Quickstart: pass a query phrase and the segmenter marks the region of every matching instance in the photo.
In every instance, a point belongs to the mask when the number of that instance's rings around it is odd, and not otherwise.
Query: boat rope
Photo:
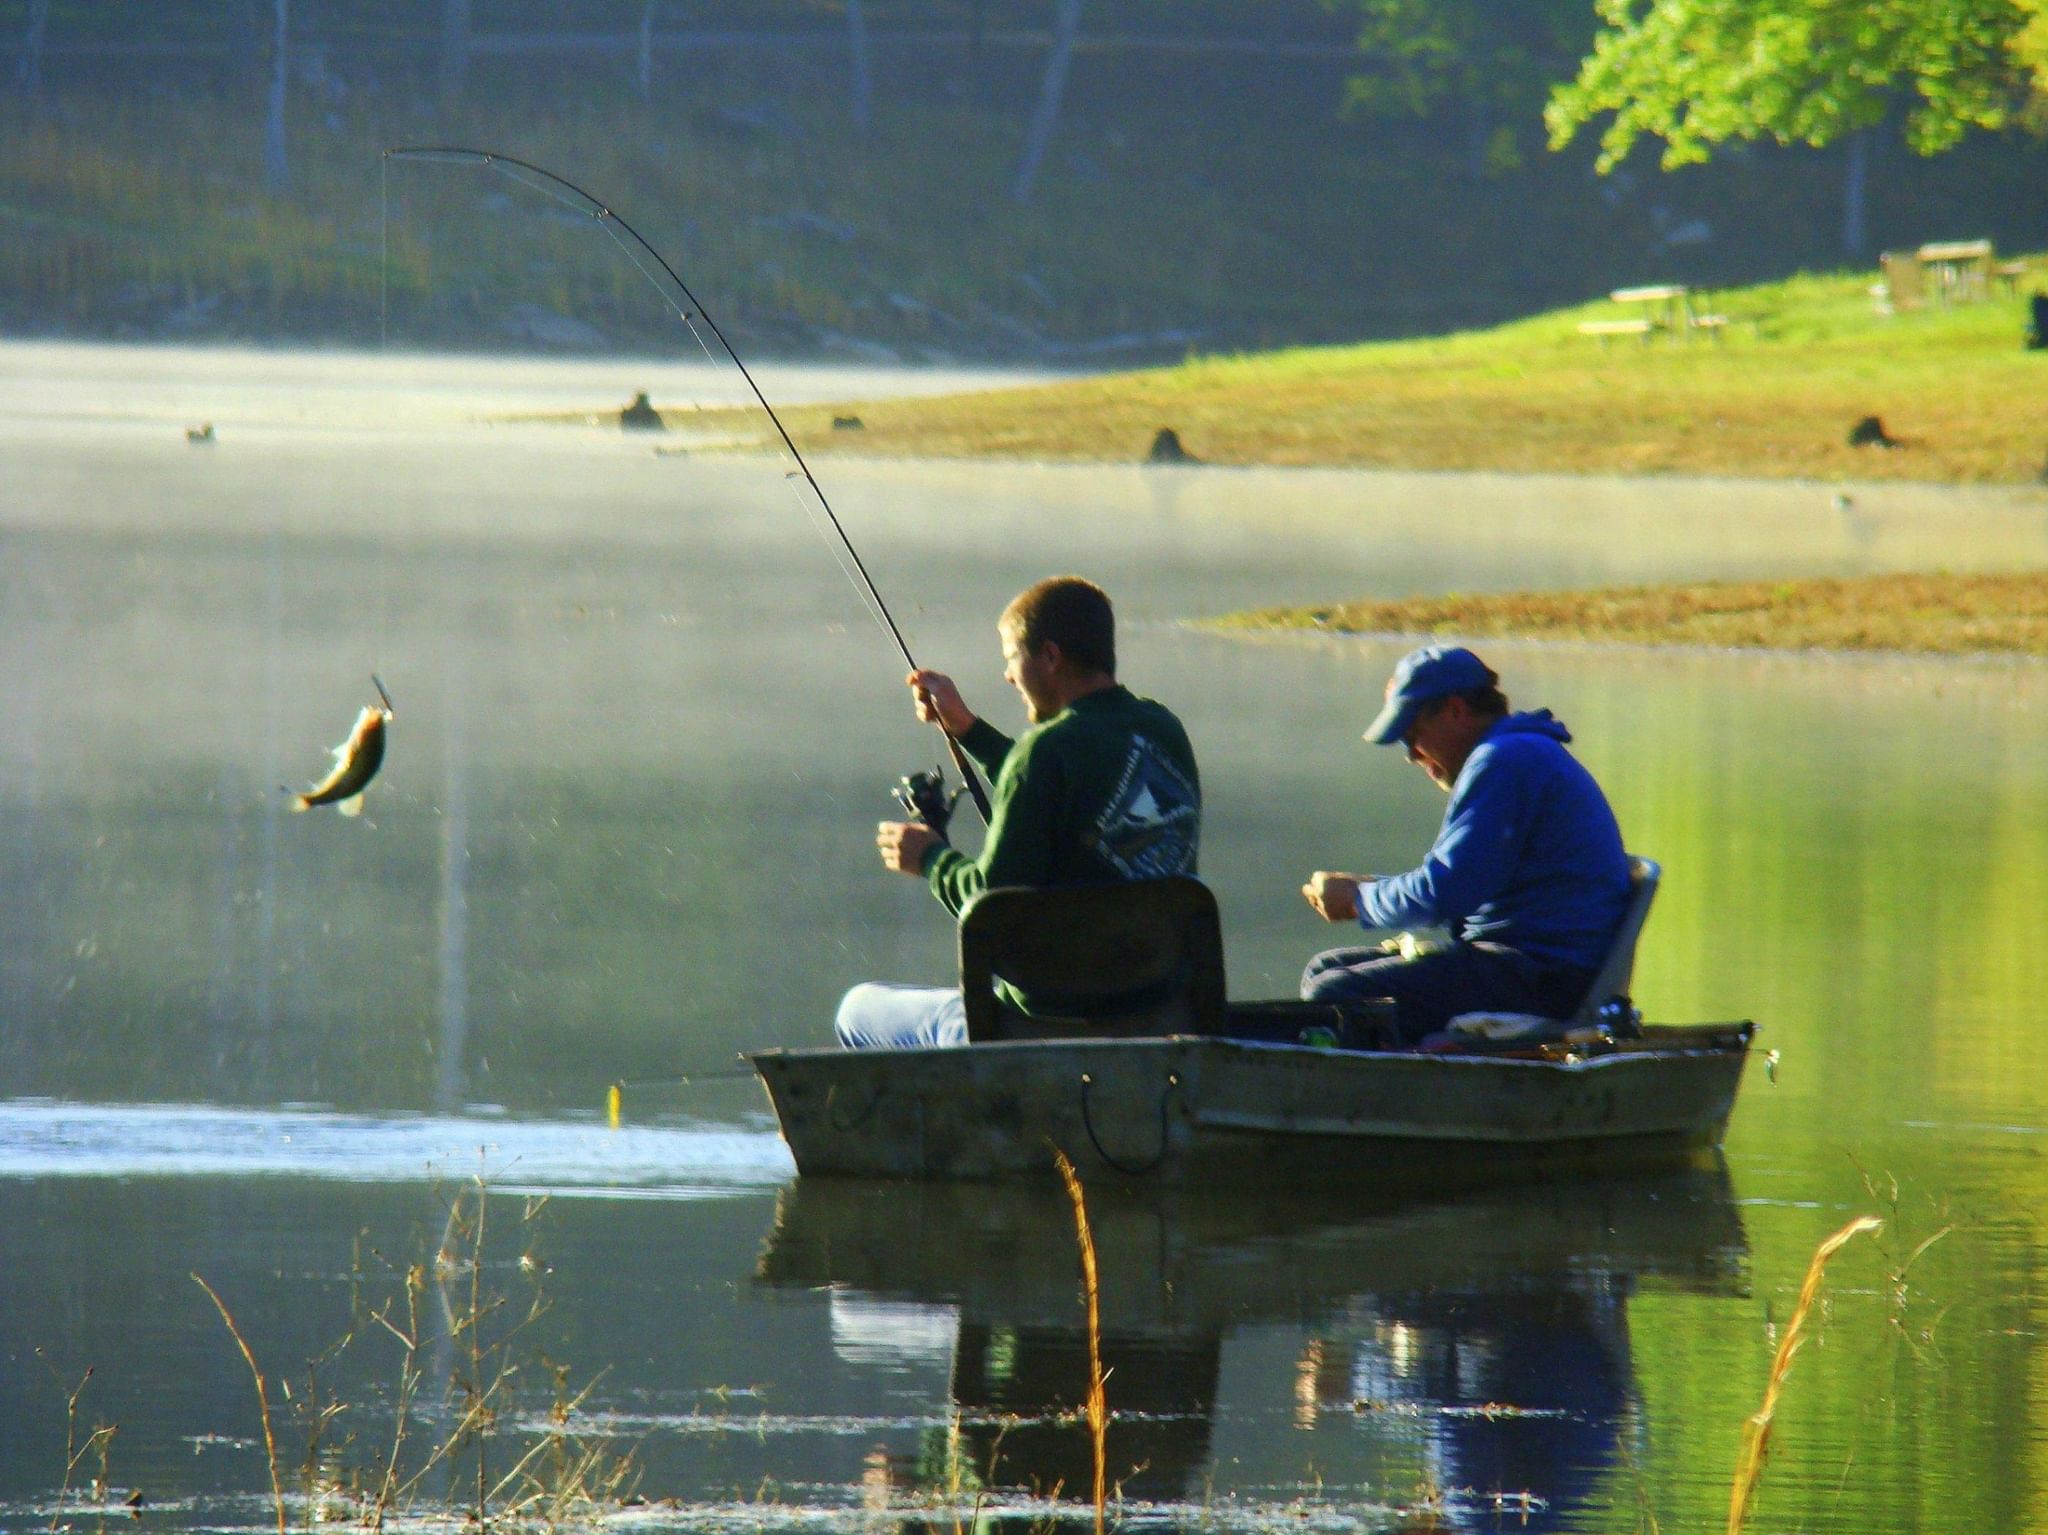
[[[1080,1106],[1085,1130],[1094,1149],[1102,1161],[1112,1169],[1127,1176],[1146,1176],[1157,1170],[1165,1159],[1169,1149],[1169,1099],[1180,1089],[1181,1081],[1179,1073],[1169,1073],[1159,1101],[1159,1140],[1157,1152],[1150,1161],[1142,1165],[1125,1164],[1105,1150],[1093,1124],[1090,1101],[1094,1080],[1092,1074],[1084,1072],[1081,1076]]]

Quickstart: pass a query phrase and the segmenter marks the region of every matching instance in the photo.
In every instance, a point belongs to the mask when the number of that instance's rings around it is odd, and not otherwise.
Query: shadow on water
[[[1125,1512],[1195,1520],[1216,1447],[1227,1342],[1272,1323],[1292,1333],[1292,1357],[1268,1352],[1258,1396],[1278,1403],[1296,1433],[1328,1426],[1351,1441],[1322,1467],[1322,1490],[1381,1509],[1375,1525],[1402,1529],[1431,1509],[1451,1528],[1555,1529],[1568,1523],[1640,1427],[1629,1337],[1629,1300],[1644,1286],[1732,1296],[1746,1285],[1747,1239],[1719,1159],[1707,1170],[1534,1189],[1375,1213],[1311,1198],[1091,1195],[1090,1218],[1100,1272],[1102,1352],[1109,1379],[1108,1470]],[[764,1287],[829,1290],[835,1351],[845,1360],[945,1356],[953,1421],[910,1447],[871,1455],[864,1480],[869,1507],[881,1510],[974,1495],[1057,1497],[1085,1506],[1092,1466],[1083,1406],[1089,1362],[1071,1209],[1057,1190],[798,1181],[783,1193],[756,1275]]]

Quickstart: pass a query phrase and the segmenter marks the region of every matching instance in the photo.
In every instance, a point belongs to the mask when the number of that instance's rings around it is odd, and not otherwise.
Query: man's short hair
[[[1080,577],[1062,576],[1041,580],[1012,599],[999,619],[999,628],[1014,635],[1022,648],[1034,652],[1047,643],[1057,644],[1063,656],[1080,668],[1115,675],[1114,615],[1110,600],[1099,586]]]
[[[1496,682],[1462,691],[1452,696],[1462,697],[1474,713],[1484,717],[1498,717],[1507,714],[1510,707],[1509,700],[1499,688]]]

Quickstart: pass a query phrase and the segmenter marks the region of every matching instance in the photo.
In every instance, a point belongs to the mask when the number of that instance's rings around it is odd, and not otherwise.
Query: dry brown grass
[[[278,1535],[286,1535],[287,1513],[279,1475],[277,1450],[273,1433],[266,1381],[245,1338],[226,1305],[207,1281],[195,1272],[190,1276],[214,1304],[252,1374],[260,1412],[263,1440],[274,1502]]]
[[[1100,1345],[1098,1277],[1095,1251],[1081,1183],[1071,1161],[1055,1147],[1055,1162],[1074,1211],[1084,1281],[1090,1372],[1086,1411],[1093,1451],[1093,1502],[1095,1535],[1104,1535],[1107,1490],[1106,1467],[1106,1431],[1108,1419]]]
[[[1762,1403],[1744,1424],[1743,1444],[1733,1485],[1727,1535],[1739,1535],[1750,1514],[1769,1447],[1771,1429],[1782,1388],[1794,1357],[1807,1340],[1806,1322],[1816,1300],[1827,1264],[1844,1245],[1859,1234],[1881,1230],[1883,1222],[1876,1217],[1867,1215],[1855,1218],[1820,1244],[1813,1256],[1793,1312],[1786,1325],[1774,1357]]]
[[[1881,651],[1953,655],[1976,653],[2048,655],[2048,571],[2008,574],[1888,574],[1856,578],[1702,583],[1551,592],[1462,595],[1258,610],[1218,619],[1219,628],[1374,633],[1740,648]]]

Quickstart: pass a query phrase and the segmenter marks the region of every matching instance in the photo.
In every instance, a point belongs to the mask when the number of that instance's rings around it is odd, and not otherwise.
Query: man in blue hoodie
[[[1631,897],[1630,867],[1615,818],[1594,778],[1564,748],[1571,735],[1547,710],[1511,714],[1495,673],[1468,649],[1429,646],[1403,657],[1387,686],[1385,705],[1364,736],[1373,744],[1397,744],[1451,796],[1437,839],[1419,868],[1387,878],[1317,870],[1302,890],[1311,907],[1329,922],[1355,921],[1369,930],[1441,925],[1453,938],[1448,947],[1407,957],[1380,947],[1342,948],[1318,954],[1303,972],[1301,995],[1317,1002],[1387,995],[1398,1003],[1398,1032],[1412,1045],[1466,1011],[1519,1012],[1562,1018],[1573,1014],[1613,942]]]

